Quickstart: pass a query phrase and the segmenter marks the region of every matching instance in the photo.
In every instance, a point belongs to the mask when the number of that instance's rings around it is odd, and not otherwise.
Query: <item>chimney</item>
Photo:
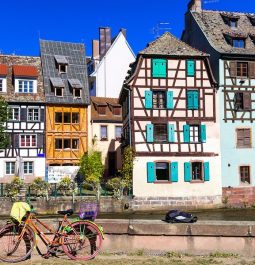
[[[100,58],[102,58],[106,53],[110,47],[111,45],[111,29],[108,27],[100,27],[99,30],[99,50]]]
[[[92,40],[92,58],[94,59],[98,59],[99,57],[99,40]]]
[[[197,12],[201,12],[202,10],[202,5],[201,0],[191,0],[188,5],[188,10]]]
[[[121,30],[120,30],[124,36],[126,40],[126,33],[127,35],[126,30],[127,29],[121,28]]]

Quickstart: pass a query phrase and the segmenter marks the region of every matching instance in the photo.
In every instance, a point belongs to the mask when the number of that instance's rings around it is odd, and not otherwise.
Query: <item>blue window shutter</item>
[[[154,140],[154,134],[153,132],[154,128],[153,124],[147,124],[146,127],[146,138],[147,142],[153,142]]]
[[[166,65],[167,63],[165,59],[153,59],[152,62],[152,77],[159,77],[166,78],[167,74],[167,65]]]
[[[148,183],[153,183],[155,180],[155,164],[152,162],[147,162],[147,179]]]
[[[204,162],[204,181],[210,181],[210,175],[209,162]]]
[[[191,180],[191,164],[189,162],[185,162],[184,165],[184,181],[186,182],[190,182]]]
[[[190,141],[190,126],[188,125],[184,125],[183,127],[183,131],[184,143],[189,143]]]
[[[167,104],[167,109],[173,109],[174,105],[173,104],[173,91],[167,91],[166,94],[166,104],[167,102],[166,106]]]
[[[187,72],[187,76],[191,77],[195,76],[195,61],[193,60],[187,60],[186,63]]]
[[[168,141],[171,142],[175,142],[175,125],[173,124],[168,124]]]
[[[171,162],[170,167],[171,165],[171,174],[170,181],[174,182],[178,182],[178,162]]]
[[[203,143],[207,142],[206,141],[206,125],[201,125],[200,128],[200,141]]]
[[[199,95],[198,91],[193,91],[193,109],[198,109],[199,107]]]
[[[146,90],[145,93],[145,108],[148,109],[152,109],[153,103],[153,95],[152,91],[148,90]]]
[[[193,91],[187,91],[187,109],[193,109],[194,108],[193,99]]]

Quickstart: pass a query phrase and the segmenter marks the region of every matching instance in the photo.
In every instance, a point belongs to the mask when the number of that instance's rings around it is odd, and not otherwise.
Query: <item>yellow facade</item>
[[[47,106],[46,109],[46,165],[77,165],[79,161],[82,156],[88,150],[87,129],[87,106]]]

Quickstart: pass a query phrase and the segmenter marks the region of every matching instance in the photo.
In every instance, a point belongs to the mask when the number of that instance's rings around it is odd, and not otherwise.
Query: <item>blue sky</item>
[[[82,42],[86,45],[87,55],[91,55],[91,39],[98,39],[98,30],[99,26],[108,26],[112,28],[112,35],[115,36],[121,28],[127,28],[127,38],[131,46],[135,53],[144,48],[147,43],[155,39],[155,34],[153,34],[153,30],[159,22],[170,23],[160,27],[171,27],[170,31],[179,38],[183,29],[184,17],[189,0],[159,0],[155,1],[149,0],[97,0],[92,1],[84,0],[43,0],[39,1],[33,0],[2,0],[1,5],[0,51],[5,54],[32,55],[39,55],[39,38],[49,40],[54,40],[74,42]],[[204,9],[230,11],[255,12],[255,0],[245,0],[241,1],[233,0],[203,0],[204,4]],[[159,32],[163,34],[163,30]]]

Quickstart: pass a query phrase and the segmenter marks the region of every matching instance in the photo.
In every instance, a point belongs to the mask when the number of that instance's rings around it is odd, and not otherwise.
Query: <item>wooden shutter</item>
[[[167,109],[173,109],[174,105],[173,107],[173,91],[167,91],[166,94],[166,103]]]
[[[147,182],[149,183],[153,183],[155,180],[155,163],[153,162],[147,162]]]
[[[207,142],[206,141],[206,125],[201,125],[200,128],[200,141],[203,143]]]
[[[192,77],[195,76],[195,61],[193,60],[187,60],[186,63],[186,69],[187,75],[188,77]]]
[[[45,109],[42,109],[41,107],[40,112],[40,121],[43,122],[45,121]]]
[[[20,111],[20,121],[27,121],[27,108],[21,108]]]
[[[168,124],[168,141],[171,142],[175,142],[175,125],[173,124]]]
[[[251,108],[251,93],[247,92],[243,92],[243,109],[246,110],[250,110]]]
[[[186,182],[190,182],[191,180],[191,163],[189,162],[185,162],[184,165],[184,181]]]
[[[13,143],[11,143],[14,148],[19,148],[19,134],[13,134],[13,138],[11,139],[13,139]]]
[[[199,107],[199,95],[198,91],[193,91],[193,109],[198,109]]]
[[[210,173],[209,166],[209,162],[204,162],[204,166],[203,164],[204,168],[204,181],[210,181]]]
[[[153,59],[152,62],[152,77],[159,77],[166,78],[167,74],[166,60],[164,59]]]
[[[190,141],[190,126],[188,125],[184,125],[183,127],[183,131],[184,143],[189,143]]]
[[[248,69],[249,67],[248,71],[249,69],[249,78],[255,78],[255,62],[249,62]]]
[[[149,142],[149,143],[154,141],[154,130],[153,126],[154,128],[153,124],[147,124],[146,127],[146,141]]]
[[[230,76],[232,77],[236,77],[237,75],[237,62],[235,61],[231,61],[230,64]]]
[[[145,108],[148,109],[152,109],[153,103],[153,95],[152,91],[148,90],[146,91],[145,92]]]
[[[171,171],[170,174],[170,181],[174,182],[178,182],[178,162],[171,162],[170,165],[171,170],[169,171]]]
[[[37,134],[37,147],[39,148],[43,148],[44,146],[44,135],[42,134]]]

